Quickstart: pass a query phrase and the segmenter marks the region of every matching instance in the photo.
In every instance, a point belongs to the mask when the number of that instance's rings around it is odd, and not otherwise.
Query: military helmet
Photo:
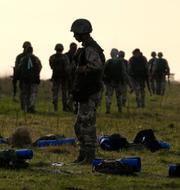
[[[55,50],[58,51],[62,52],[64,50],[64,46],[61,44],[56,44],[55,46]]]
[[[29,41],[25,41],[23,44],[23,46],[22,46],[24,49],[32,45],[31,44]]]
[[[91,33],[92,31],[92,26],[91,24],[88,20],[84,19],[79,19],[75,20],[72,24],[71,28],[71,32],[73,32],[79,34]]]
[[[119,53],[118,49],[114,48],[113,47],[110,53],[111,57],[113,58],[117,58],[118,57],[118,53]]]

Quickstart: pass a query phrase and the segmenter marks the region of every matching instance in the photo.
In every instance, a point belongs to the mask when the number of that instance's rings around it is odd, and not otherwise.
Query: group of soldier
[[[99,104],[102,97],[103,86],[105,85],[106,89],[106,113],[110,113],[111,99],[115,88],[117,100],[118,111],[122,112],[122,107],[126,105],[127,95],[127,90],[129,85],[130,90],[135,92],[136,96],[137,107],[145,107],[145,83],[151,81],[152,92],[163,95],[165,88],[165,76],[169,74],[169,68],[166,60],[162,58],[162,53],[158,53],[158,58],[156,58],[156,54],[153,53],[153,58],[148,62],[139,49],[135,49],[131,58],[127,62],[124,58],[126,53],[113,48],[111,52],[111,59],[105,61],[103,50],[93,38],[91,37],[92,27],[91,23],[85,19],[77,19],[72,23],[71,30],[74,34],[74,36],[77,41],[82,43],[82,48],[77,49],[76,43],[71,43],[69,51],[67,53],[63,53],[64,48],[62,44],[56,44],[55,49],[56,53],[50,56],[49,63],[52,70],[52,89],[54,112],[58,111],[58,96],[60,88],[62,92],[62,99],[63,111],[74,111],[74,101],[75,103],[75,110],[77,110],[77,117],[74,128],[80,146],[79,155],[75,161],[75,163],[90,163],[95,157],[96,135],[96,109]],[[19,81],[21,107],[24,111],[33,113],[35,110],[35,102],[37,94],[37,88],[40,81],[39,77],[42,66],[39,58],[33,55],[33,49],[30,42],[26,42],[23,44],[24,52],[17,56],[14,71],[13,84],[15,84],[18,79]],[[166,66],[166,67],[163,73],[157,76],[157,64],[161,59]]]
[[[137,107],[141,108],[145,107],[145,86],[147,85],[150,94],[164,95],[165,91],[166,81],[166,76],[170,76],[170,71],[167,60],[163,58],[162,52],[157,53],[158,57],[156,57],[156,52],[151,53],[152,58],[148,61],[141,51],[138,48],[132,51],[132,56],[128,61],[124,59],[125,55],[125,51],[118,51],[118,49],[113,48],[110,54],[112,58],[106,61],[104,72],[104,83],[106,87],[106,113],[110,113],[110,110],[113,92],[115,89],[117,99],[117,103],[118,111],[120,112],[122,111],[122,107],[126,105],[127,97],[127,90],[129,86],[131,92],[133,91],[135,92]]]

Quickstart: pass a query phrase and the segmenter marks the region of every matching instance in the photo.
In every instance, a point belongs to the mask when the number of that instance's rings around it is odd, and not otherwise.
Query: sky
[[[92,36],[100,45],[104,50],[107,59],[112,48],[126,51],[126,59],[129,59],[132,54],[132,50],[139,47],[148,60],[152,51],[163,52],[164,56],[168,61],[172,73],[175,73],[175,79],[180,80],[180,0],[30,0],[0,0],[0,77],[11,75],[15,61],[16,56],[23,51],[22,47],[23,41],[30,41],[34,49],[34,54],[40,58],[43,67],[41,74],[41,79],[49,79],[52,72],[49,66],[49,56],[55,53],[54,48],[56,43],[62,43],[64,46],[64,53],[68,51],[70,42],[76,42],[70,29],[73,21],[79,18],[86,18],[91,22],[93,29]],[[82,45],[77,42],[79,47]]]

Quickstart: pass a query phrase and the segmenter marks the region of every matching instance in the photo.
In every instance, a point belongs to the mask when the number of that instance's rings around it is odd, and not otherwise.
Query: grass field
[[[169,190],[173,189],[180,190],[180,182],[179,178],[172,178],[168,177],[168,166],[172,163],[180,163],[180,98],[179,94],[180,90],[180,84],[176,83],[172,83],[170,87],[167,87],[167,91],[164,97],[153,96],[151,97],[147,94],[146,109],[136,109],[134,94],[129,95],[128,100],[128,108],[124,108],[123,113],[118,113],[114,99],[111,114],[105,114],[105,104],[103,98],[102,106],[98,108],[97,119],[97,135],[106,134],[119,133],[127,138],[131,143],[139,130],[151,128],[154,130],[156,137],[160,140],[166,141],[172,145],[170,151],[163,150],[152,153],[147,150],[125,150],[110,152],[106,152],[97,147],[97,158],[121,158],[127,156],[140,156],[142,161],[142,169],[139,174],[132,176],[120,176],[108,175],[97,173],[93,173],[91,166],[86,166],[71,164],[78,154],[78,146],[67,146],[43,148],[33,148],[34,156],[30,163],[29,169],[15,170],[0,169],[0,190],[31,190],[35,189],[40,190],[57,190],[61,189],[68,190],[110,190],[114,189],[131,190],[137,189],[138,190]],[[7,137],[11,135],[14,129],[19,126],[26,126],[30,129],[33,140],[42,135],[53,133],[63,134],[67,137],[74,137],[73,124],[75,120],[75,115],[70,113],[64,113],[60,111],[56,114],[53,113],[51,94],[51,83],[48,81],[41,81],[37,103],[37,114],[25,114],[20,109],[19,103],[17,97],[17,102],[12,101],[11,82],[8,78],[0,79],[0,135]],[[62,162],[65,164],[62,167],[52,166],[56,162]],[[2,150],[8,146],[0,145]]]

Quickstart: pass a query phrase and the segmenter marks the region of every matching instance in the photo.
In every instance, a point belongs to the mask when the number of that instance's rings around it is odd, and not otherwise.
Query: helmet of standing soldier
[[[55,50],[59,52],[62,52],[64,50],[64,46],[61,44],[56,44],[55,46]]]
[[[25,49],[26,49],[26,48],[31,46],[31,43],[28,41],[26,41],[24,42],[22,47]]]
[[[82,34],[91,33],[92,31],[92,26],[90,22],[86,19],[79,19],[75,20],[72,24],[71,28],[71,32],[77,33],[78,34]]]
[[[119,53],[118,49],[114,48],[113,47],[110,53],[111,57],[114,59],[118,57],[118,53]]]

